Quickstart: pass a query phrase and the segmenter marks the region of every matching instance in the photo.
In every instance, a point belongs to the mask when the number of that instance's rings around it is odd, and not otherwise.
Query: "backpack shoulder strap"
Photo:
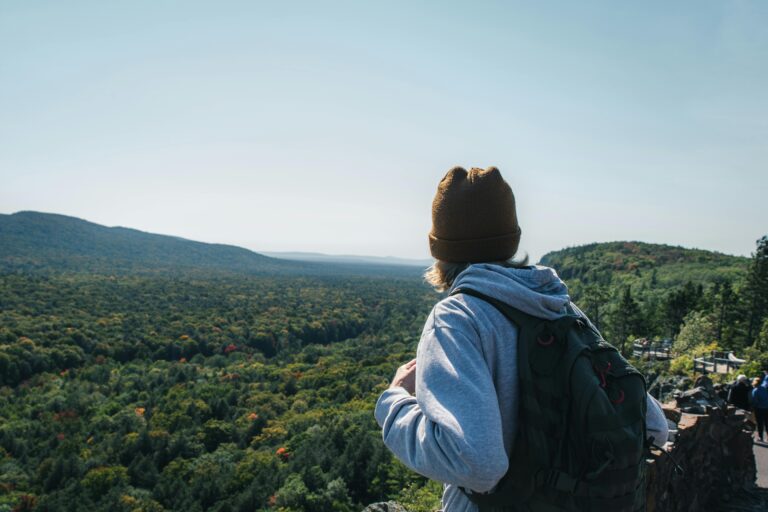
[[[486,295],[473,289],[464,287],[458,287],[451,292],[450,296],[461,294],[469,295],[490,303],[521,330],[527,333],[532,332],[539,334],[545,331],[547,335],[551,334],[563,337],[573,324],[577,323],[583,326],[584,323],[579,315],[577,315],[569,304],[566,308],[567,314],[559,318],[552,320],[542,319],[526,313],[497,299]]]

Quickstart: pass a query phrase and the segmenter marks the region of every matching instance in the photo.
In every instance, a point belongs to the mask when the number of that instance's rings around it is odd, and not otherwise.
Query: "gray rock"
[[[673,396],[675,397],[677,407],[683,412],[698,414],[704,414],[713,408],[720,408],[724,409],[726,405],[725,401],[716,394],[714,389],[709,389],[702,386],[685,391],[676,391]]]
[[[369,505],[361,512],[408,512],[403,506],[393,501],[387,502],[382,502]]]

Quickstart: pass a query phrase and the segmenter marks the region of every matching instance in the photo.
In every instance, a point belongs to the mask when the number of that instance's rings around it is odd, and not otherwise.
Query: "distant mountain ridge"
[[[418,277],[430,262],[386,257],[338,256],[315,253],[270,253],[266,255],[236,246],[200,242],[173,236],[155,234],[124,227],[108,227],[70,216],[29,211],[0,215],[0,272],[19,271],[53,271],[110,273],[133,272],[218,272],[269,275],[302,275],[369,274]],[[603,280],[608,276],[621,280],[636,281],[641,275],[643,281],[650,281],[652,271],[661,286],[674,285],[686,280],[704,282],[741,273],[749,259],[705,250],[639,242],[608,242],[572,247],[548,253],[541,258],[541,264],[554,267],[565,281],[586,283]]]
[[[417,274],[416,270],[394,267],[385,270],[384,265],[356,266],[305,262],[274,258],[236,246],[199,242],[173,236],[155,234],[124,227],[108,227],[74,217],[57,214],[28,211],[22,211],[12,214],[0,214],[0,271],[53,271],[109,273],[114,272],[160,272],[191,271],[260,274],[318,274],[323,275],[340,273]]]

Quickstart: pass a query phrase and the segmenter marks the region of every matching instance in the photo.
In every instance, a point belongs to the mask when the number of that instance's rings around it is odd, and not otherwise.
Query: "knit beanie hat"
[[[433,257],[446,262],[468,263],[504,261],[514,256],[518,248],[521,232],[517,219],[514,194],[495,166],[484,169],[472,168],[468,173],[463,167],[453,167],[439,183],[432,205],[432,230],[429,235],[430,250]]]

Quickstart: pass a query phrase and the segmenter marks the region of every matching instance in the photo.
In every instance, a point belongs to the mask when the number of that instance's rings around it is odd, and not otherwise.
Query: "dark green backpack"
[[[471,295],[491,303],[518,327],[518,359],[520,390],[519,428],[510,456],[509,469],[493,493],[482,494],[466,491],[469,498],[484,512],[547,512],[570,511],[631,512],[645,509],[646,408],[646,384],[643,376],[587,322],[570,310],[570,315],[551,321],[536,318],[471,289],[459,288],[451,293]]]

